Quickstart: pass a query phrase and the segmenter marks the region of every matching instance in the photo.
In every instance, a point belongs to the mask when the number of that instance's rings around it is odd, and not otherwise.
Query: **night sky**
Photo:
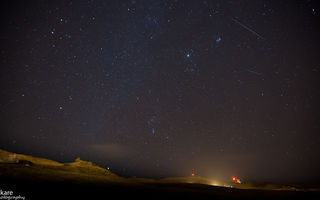
[[[320,154],[320,2],[316,1],[194,1],[173,0],[169,1],[149,0],[143,1],[91,1],[11,1],[1,2],[1,26],[0,117],[1,123],[0,148],[9,151],[43,157],[62,162],[71,162],[77,157],[95,163],[120,175],[145,177],[190,176],[192,171],[201,176],[227,180],[233,175],[245,180],[274,181],[301,181],[320,180]]]

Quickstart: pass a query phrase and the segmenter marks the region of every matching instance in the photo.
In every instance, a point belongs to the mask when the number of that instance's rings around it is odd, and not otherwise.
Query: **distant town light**
[[[234,183],[241,184],[241,180],[235,177],[232,177],[232,180]]]

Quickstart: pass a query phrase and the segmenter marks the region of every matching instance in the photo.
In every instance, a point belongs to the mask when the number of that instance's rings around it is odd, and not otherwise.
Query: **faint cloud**
[[[241,153],[235,154],[236,153],[232,154],[227,154],[223,156],[222,157],[223,160],[228,161],[247,161],[252,160],[254,156],[250,153]]]
[[[109,144],[91,144],[87,146],[88,151],[98,157],[111,158],[119,158],[127,156],[129,153],[130,152],[127,146],[119,144],[111,143],[107,143]]]

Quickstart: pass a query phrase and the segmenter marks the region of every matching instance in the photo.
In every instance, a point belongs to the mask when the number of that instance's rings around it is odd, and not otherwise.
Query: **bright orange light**
[[[240,179],[236,179],[236,182],[239,183],[240,183]]]
[[[233,179],[231,180],[236,181],[236,178],[234,177],[231,178]]]
[[[192,172],[191,176],[195,176],[194,172],[193,174]]]

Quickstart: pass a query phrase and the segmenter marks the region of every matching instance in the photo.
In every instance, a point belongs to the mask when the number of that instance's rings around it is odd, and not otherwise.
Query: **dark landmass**
[[[223,183],[201,177],[174,177],[157,180],[133,177],[131,178],[123,178],[113,173],[90,162],[82,161],[79,157],[73,163],[61,163],[50,160],[19,154],[11,153],[6,151],[0,150],[0,189],[3,191],[13,191],[14,196],[23,196],[27,199],[106,199],[120,198],[161,199],[169,198],[172,199],[320,199],[320,185],[316,183],[283,185],[267,183],[249,183],[241,184]]]

